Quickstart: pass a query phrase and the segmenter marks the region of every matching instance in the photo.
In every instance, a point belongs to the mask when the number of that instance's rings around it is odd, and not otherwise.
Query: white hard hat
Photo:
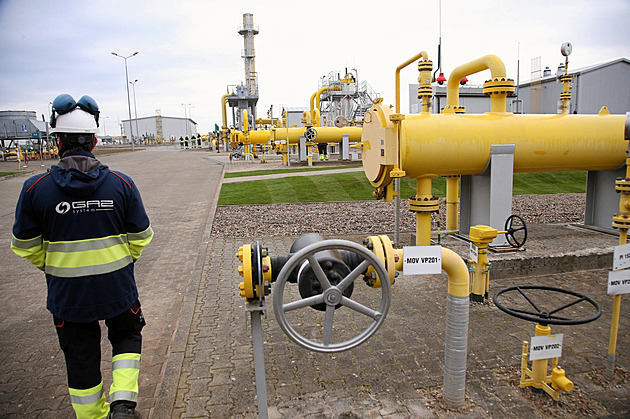
[[[95,134],[98,133],[98,127],[94,116],[87,112],[86,112],[79,108],[75,108],[73,111],[56,116],[55,126],[50,129],[50,133],[91,133]]]

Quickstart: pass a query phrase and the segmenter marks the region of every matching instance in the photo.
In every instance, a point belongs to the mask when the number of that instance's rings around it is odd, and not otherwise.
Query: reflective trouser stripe
[[[125,400],[137,402],[138,398],[138,384],[140,361],[140,354],[136,353],[123,353],[113,357],[112,369],[113,381],[110,391],[110,402],[121,400]]]
[[[102,382],[98,385],[89,389],[77,389],[69,388],[70,400],[76,415],[77,419],[84,419],[105,418],[109,412],[109,405],[106,401],[103,388],[103,384]]]

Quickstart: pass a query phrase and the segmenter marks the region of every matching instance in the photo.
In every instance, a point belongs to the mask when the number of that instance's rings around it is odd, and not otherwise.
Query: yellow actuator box
[[[470,228],[470,234],[469,236],[470,240],[476,243],[490,243],[496,238],[498,234],[498,230],[489,226],[485,225],[478,225]]]

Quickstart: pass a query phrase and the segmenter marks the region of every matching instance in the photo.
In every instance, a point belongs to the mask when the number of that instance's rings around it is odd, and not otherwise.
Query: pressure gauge
[[[561,52],[563,56],[567,57],[571,54],[572,50],[572,45],[570,42],[566,42],[562,44],[561,48]]]

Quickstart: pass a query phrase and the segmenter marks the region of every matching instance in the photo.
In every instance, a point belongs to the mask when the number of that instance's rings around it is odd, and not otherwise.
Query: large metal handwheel
[[[296,343],[312,351],[331,353],[344,351],[356,347],[371,337],[382,325],[389,310],[391,299],[391,286],[386,269],[378,258],[370,251],[364,247],[352,242],[343,240],[326,240],[307,246],[292,256],[282,269],[276,281],[273,292],[273,303],[275,316],[283,332]],[[365,259],[336,285],[331,284],[315,255],[319,252],[330,249],[351,251]],[[293,270],[307,262],[310,264],[323,290],[320,294],[287,303],[283,301],[288,278]],[[326,304],[324,326],[316,325],[323,329],[321,342],[316,342],[299,333],[289,322],[286,313],[294,310],[305,309],[311,310],[311,305]],[[371,265],[381,280],[379,308],[371,308],[343,295],[344,290],[348,287],[367,270]],[[335,311],[339,305],[339,310],[349,309],[364,315],[371,319],[371,323],[361,332],[348,340],[340,342],[333,342],[333,327]]]
[[[520,216],[516,215],[512,215],[507,218],[504,229],[505,231],[506,238],[510,245],[515,248],[519,248],[523,246],[527,239],[527,229],[526,225],[524,221]]]
[[[572,291],[560,288],[547,286],[523,285],[505,288],[499,291],[494,295],[493,300],[495,304],[499,309],[512,316],[526,320],[546,325],[552,324],[557,325],[575,325],[587,323],[595,320],[601,316],[601,308],[597,302],[590,298],[582,294]],[[534,302],[530,295],[526,292],[527,290],[544,291],[568,295],[576,297],[577,298],[559,307],[551,309],[547,309],[539,303]],[[576,319],[560,316],[560,312],[569,308],[575,309],[577,305],[584,302],[592,306],[595,310],[595,314],[588,316]],[[518,293],[531,306],[533,310],[525,310],[512,307],[508,307],[501,302],[499,297],[508,293]],[[555,302],[560,301],[560,295],[556,298],[551,299]]]

